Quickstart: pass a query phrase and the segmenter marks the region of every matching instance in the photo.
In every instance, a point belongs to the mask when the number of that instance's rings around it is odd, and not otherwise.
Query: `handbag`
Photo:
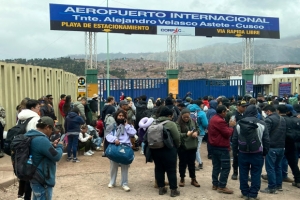
[[[132,149],[129,145],[124,144],[116,145],[112,143],[110,143],[106,149],[105,154],[109,159],[117,163],[123,164],[124,165],[128,165],[132,163],[134,159],[134,153]]]
[[[105,151],[105,155],[111,160],[117,163],[124,164],[122,165],[127,165],[131,164],[134,159],[134,153],[132,149],[129,145],[125,144],[115,145],[114,143],[110,143],[106,149]],[[119,138],[119,136],[117,133],[117,138]],[[116,132],[115,130],[114,133]]]

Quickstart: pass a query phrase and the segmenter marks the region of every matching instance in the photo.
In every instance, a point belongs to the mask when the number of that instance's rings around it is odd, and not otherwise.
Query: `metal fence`
[[[144,94],[148,97],[152,97],[155,99],[159,97],[164,99],[168,93],[168,84],[167,79],[163,78],[163,79],[102,79],[98,79],[99,89],[99,94],[105,99],[107,98],[107,94],[106,89],[107,85],[107,81],[109,82],[110,92],[110,96],[114,96],[117,102],[119,101],[122,91],[126,97],[129,96],[133,98],[138,97]],[[193,98],[204,97],[202,96],[210,95],[216,97],[221,95],[229,97],[240,95],[244,95],[243,89],[245,82],[244,80],[219,80],[201,79],[196,80],[179,80],[179,97],[184,97],[187,92],[191,92]]]

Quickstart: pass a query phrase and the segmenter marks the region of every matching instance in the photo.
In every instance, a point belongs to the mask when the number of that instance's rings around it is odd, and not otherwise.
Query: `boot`
[[[200,187],[200,186],[194,177],[193,179],[192,177],[191,181],[191,185],[195,186],[196,187]]]
[[[234,170],[234,172],[231,178],[233,180],[237,180],[238,176],[238,171],[236,170]]]
[[[172,190],[171,191],[170,196],[173,197],[180,196],[180,191],[179,191],[176,189]]]
[[[155,179],[154,188],[158,188],[157,181]],[[169,183],[165,181],[165,184],[166,186],[170,184]]]
[[[233,190],[231,190],[226,187],[224,188],[218,188],[217,190],[219,193],[232,194],[234,193]]]
[[[160,187],[159,190],[159,195],[165,195],[163,194],[167,193],[167,188],[165,187]]]
[[[181,178],[180,183],[179,181],[179,185],[180,187],[184,187],[185,186],[185,182],[184,178]]]

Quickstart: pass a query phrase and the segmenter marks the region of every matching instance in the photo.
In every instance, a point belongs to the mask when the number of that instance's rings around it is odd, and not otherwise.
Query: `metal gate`
[[[215,98],[222,95],[228,97],[232,97],[232,96],[236,97],[238,95],[244,95],[243,88],[245,80],[215,80],[203,79],[200,79],[196,80],[180,80],[179,83],[179,95],[182,99],[188,91],[192,93],[192,98],[197,99],[197,98],[209,95],[215,97]]]
[[[119,101],[122,91],[126,97],[131,97],[133,98],[138,97],[142,95],[146,95],[149,99],[149,97],[153,97],[155,99],[159,97],[165,97],[167,94],[168,89],[167,86],[167,79],[163,78],[164,79],[98,79],[99,94],[105,99],[107,99],[107,93],[106,89],[107,85],[107,81],[109,81],[110,92],[110,96],[114,97],[116,101]]]
[[[115,100],[119,101],[122,91],[126,97],[130,97],[134,98],[142,95],[146,95],[148,97],[159,98],[163,98],[167,97],[168,91],[168,84],[167,79],[163,79],[102,79],[98,79],[99,94],[105,99],[107,99],[107,91],[106,93],[107,80],[109,81],[110,91],[110,96],[114,96]],[[179,92],[178,97],[183,98],[187,92],[191,92],[194,99],[205,96],[210,95],[216,97],[222,95],[228,97],[236,96],[240,95],[244,96],[243,89],[245,81],[243,80],[219,80],[200,79],[196,80],[179,80]]]

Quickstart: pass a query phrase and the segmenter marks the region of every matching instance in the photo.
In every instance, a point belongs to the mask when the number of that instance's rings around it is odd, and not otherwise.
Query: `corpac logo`
[[[191,36],[195,36],[195,28],[191,27],[180,27],[164,26],[158,26],[157,29],[157,34],[160,35],[174,35]]]

